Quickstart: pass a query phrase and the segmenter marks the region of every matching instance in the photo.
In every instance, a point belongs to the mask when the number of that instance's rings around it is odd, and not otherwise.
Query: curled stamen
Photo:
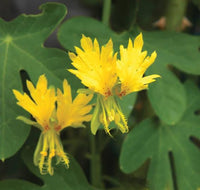
[[[126,119],[121,110],[121,109],[114,96],[111,96],[105,99],[102,95],[98,95],[97,100],[97,104],[95,109],[99,109],[95,112],[99,113],[100,111],[99,117],[94,118],[97,119],[98,119],[100,123],[102,123],[107,134],[109,134],[112,138],[109,127],[110,122],[114,121],[122,133],[126,133],[128,132],[128,128]],[[96,122],[93,123],[98,123],[98,121]]]

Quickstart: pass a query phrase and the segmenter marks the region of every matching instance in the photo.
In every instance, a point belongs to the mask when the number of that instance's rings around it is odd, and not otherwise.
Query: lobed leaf
[[[199,149],[191,140],[191,136],[198,138],[200,138],[200,117],[194,113],[199,108],[200,102],[200,92],[196,86],[190,81],[185,84],[187,95],[187,109],[179,122],[174,126],[156,122],[152,119],[146,119],[133,129],[127,136],[123,144],[120,157],[120,166],[122,171],[129,173],[137,169],[145,160],[150,159],[150,164],[148,174],[148,180],[147,182],[151,190],[175,190],[174,184],[176,184],[178,189],[185,190],[192,190],[197,189],[200,185],[199,177],[200,175],[200,164],[199,166],[200,153]],[[172,177],[172,173],[175,173],[176,178]]]

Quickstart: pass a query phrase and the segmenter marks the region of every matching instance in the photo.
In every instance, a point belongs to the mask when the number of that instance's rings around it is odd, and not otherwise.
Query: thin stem
[[[109,23],[111,11],[111,0],[103,0],[103,4],[102,17],[102,22],[107,26],[109,26]]]
[[[96,145],[96,139],[97,135],[95,136],[91,134],[90,135],[90,142],[91,154],[90,171],[91,184],[96,187],[101,188],[103,188],[102,178],[101,167],[101,155],[99,151],[97,150]]]
[[[181,31],[181,28],[182,20],[184,17],[186,9],[188,2],[188,0],[169,0],[168,2],[166,16],[166,29],[172,31]]]
[[[129,30],[133,30],[135,28],[137,20],[137,18],[139,10],[140,0],[135,0],[135,2],[133,6],[132,5],[133,9],[133,10],[130,11],[134,11],[133,18],[130,24]],[[134,7],[135,5],[135,9]]]

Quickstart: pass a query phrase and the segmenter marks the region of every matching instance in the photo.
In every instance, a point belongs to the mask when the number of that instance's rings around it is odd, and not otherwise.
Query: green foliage
[[[53,189],[64,190],[74,190],[72,189],[81,190],[95,190],[88,183],[86,179],[82,170],[76,161],[72,158],[70,158],[70,168],[68,169],[61,165],[60,166],[56,166],[55,172],[53,176],[43,175],[39,174],[39,169],[37,168],[33,165],[32,157],[33,151],[28,147],[24,149],[23,158],[27,166],[31,172],[32,172],[39,178],[43,181],[43,185],[41,186],[22,180],[5,180],[1,182],[0,183],[0,189],[11,190],[49,190]]]
[[[145,32],[144,37],[145,47],[151,51],[156,50],[158,55],[156,63],[151,66],[147,73],[159,73],[161,76],[163,78],[156,83],[152,84],[148,92],[149,97],[152,105],[155,111],[160,118],[162,120],[166,123],[172,125],[178,122],[183,114],[185,109],[186,99],[184,90],[182,85],[178,79],[172,74],[173,68],[170,69],[170,65],[171,65],[189,74],[200,74],[199,63],[200,55],[198,50],[200,38],[196,37],[190,35],[172,32]]]
[[[121,7],[121,1],[117,0],[113,6],[114,18],[117,13],[120,20],[117,19],[109,24],[119,29],[132,28],[128,31],[118,33],[99,21],[91,18],[83,17],[72,18],[62,23],[67,11],[63,4],[47,3],[40,7],[41,13],[37,15],[21,15],[8,23],[0,18],[0,141],[0,159],[4,160],[14,155],[24,144],[29,134],[30,128],[28,124],[38,127],[36,122],[25,118],[25,112],[17,104],[11,89],[25,91],[25,77],[21,73],[25,71],[34,84],[41,74],[46,74],[49,84],[60,88],[65,77],[72,88],[73,96],[81,86],[83,92],[88,92],[74,75],[70,74],[67,70],[72,67],[67,52],[70,51],[74,52],[74,46],[80,47],[81,35],[97,38],[101,45],[105,44],[111,37],[113,41],[115,51],[119,53],[119,45],[127,46],[129,38],[134,39],[141,31],[144,39],[143,50],[147,50],[149,55],[154,51],[158,52],[155,63],[148,69],[146,74],[158,74],[162,77],[155,82],[151,84],[146,92],[148,100],[141,100],[144,104],[149,101],[152,107],[147,110],[152,110],[151,117],[147,114],[147,118],[135,118],[135,112],[139,115],[146,107],[142,105],[137,106],[132,113],[137,97],[137,93],[133,93],[121,98],[119,102],[126,117],[134,118],[130,125],[138,124],[126,135],[117,136],[115,132],[113,139],[100,132],[93,138],[93,142],[88,143],[90,130],[85,129],[79,137],[77,132],[63,131],[64,149],[67,147],[72,154],[78,152],[78,160],[89,158],[98,171],[93,168],[88,169],[88,161],[86,161],[86,168],[92,184],[92,171],[97,173],[96,178],[103,178],[101,169],[112,168],[112,174],[113,186],[108,190],[133,189],[143,189],[147,187],[151,190],[197,190],[200,186],[200,152],[199,148],[200,130],[200,118],[199,114],[200,104],[200,91],[197,85],[200,69],[199,65],[200,55],[199,49],[200,37],[181,33],[165,31],[144,31],[137,26],[138,14],[141,18],[144,12],[153,12],[156,0],[152,1],[144,0],[140,2],[136,0],[129,6],[129,0]],[[7,190],[37,190],[41,189],[76,190],[88,190],[97,189],[89,184],[82,170],[76,161],[70,157],[70,168],[68,169],[61,165],[55,166],[55,176],[40,175],[38,168],[33,165],[32,158],[33,154],[28,145],[23,152],[23,160],[30,171],[44,183],[40,186],[25,180],[1,180],[0,189]],[[149,166],[145,184],[139,179],[137,184],[124,178],[133,177],[136,170],[142,171],[140,167],[144,163]],[[48,48],[44,46],[45,40],[60,26],[57,37],[64,50],[56,48]],[[103,5],[102,0],[81,0],[87,4],[96,8]],[[130,8],[123,10],[126,15],[126,20],[118,11],[124,7]],[[118,159],[120,153],[120,169],[114,164]],[[199,8],[200,0],[192,0]],[[100,184],[104,184],[101,179],[94,179]],[[150,18],[145,17],[142,21],[149,22]],[[17,117],[22,119],[26,124],[16,119]],[[91,145],[91,155],[87,150]],[[101,157],[105,166],[101,167]],[[121,154],[119,150],[122,144]],[[64,140],[65,136],[70,139]],[[111,128],[115,125],[113,121]],[[184,82],[188,78],[192,79]],[[96,103],[94,98],[92,103]],[[113,141],[110,146],[109,141]],[[123,179],[118,176],[123,175]],[[98,160],[97,164],[94,159]]]
[[[192,190],[197,189],[200,185],[199,177],[200,171],[199,158],[200,160],[200,151],[191,140],[191,137],[200,138],[200,117],[194,113],[200,108],[200,91],[190,80],[184,85],[187,93],[187,107],[180,121],[173,126],[162,123],[151,118],[144,120],[129,133],[123,144],[120,159],[120,167],[124,172],[129,173],[137,169],[145,160],[150,159],[149,171],[147,181],[149,185],[150,189],[157,190],[174,189],[173,184],[177,184],[177,188],[183,190]],[[176,178],[174,180],[172,174],[175,174]]]

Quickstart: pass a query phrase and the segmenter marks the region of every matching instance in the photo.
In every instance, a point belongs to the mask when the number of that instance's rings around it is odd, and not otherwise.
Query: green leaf
[[[92,38],[97,38],[100,43],[101,44],[105,44],[109,39],[110,38],[114,38],[112,37],[114,33],[110,29],[100,22],[91,18],[81,17],[77,17],[68,20],[64,23],[63,23],[58,32],[58,38],[62,46],[68,50],[73,51],[74,51],[74,46],[79,46],[80,48],[80,41],[82,34],[83,34]]]
[[[22,180],[4,180],[0,182],[0,188],[6,190],[34,190],[41,189],[40,187],[36,185],[26,181]]]
[[[51,190],[55,189],[60,190],[90,190],[94,189],[93,187],[89,185],[85,176],[82,170],[76,161],[72,158],[70,158],[70,165],[69,169],[65,168],[65,166],[61,164],[55,167],[55,171],[53,176],[47,175],[42,175],[39,173],[39,169],[33,165],[32,158],[30,152],[33,152],[29,149],[31,148],[26,148],[24,154],[23,152],[23,157],[26,164],[30,170],[31,171],[38,177],[43,181],[43,185],[41,186],[22,180],[4,180],[0,182],[0,189],[7,190]]]
[[[148,49],[152,51],[156,49],[158,56],[154,65],[153,64],[147,72],[149,74],[156,73],[161,75],[162,79],[151,86],[156,86],[149,89],[148,94],[153,107],[160,118],[162,120],[169,125],[177,123],[180,119],[184,112],[186,99],[182,84],[180,82],[170,71],[170,65],[174,66],[180,70],[189,74],[200,74],[199,62],[200,56],[199,50],[200,38],[193,36],[185,34],[172,32],[144,32],[144,49]]]
[[[150,159],[150,164],[148,174],[148,184],[151,190],[173,190],[175,189],[173,184],[177,184],[177,189],[186,190],[192,190],[197,189],[200,185],[199,177],[200,175],[200,167],[199,163],[200,157],[200,152],[198,148],[191,140],[191,136],[198,138],[200,138],[200,117],[194,113],[199,110],[200,100],[200,92],[196,86],[191,82],[187,82],[185,86],[187,94],[187,109],[181,119],[176,125],[172,126],[161,123],[152,119],[146,119],[133,129],[127,136],[123,144],[120,157],[120,166],[122,171],[129,173],[135,170],[148,159]],[[174,171],[176,178],[173,178],[172,174]]]
[[[150,84],[148,92],[148,96],[154,109],[156,114],[158,115],[161,120],[168,124],[173,125],[177,123],[179,121],[183,114],[186,108],[186,99],[185,90],[183,86],[180,82],[174,75],[174,74],[165,68],[160,65],[161,66],[158,66],[159,62],[159,58],[158,58],[156,66],[151,68],[151,72],[160,74],[162,78],[158,80],[154,83]]]
[[[198,36],[194,36],[182,33],[170,32],[165,32],[144,32],[144,49],[148,49],[152,51],[156,50],[158,55],[159,61],[156,65],[161,65],[166,66],[170,64],[182,71],[191,74],[200,74],[199,62],[198,59],[200,59],[199,44],[200,46],[200,39]]]
[[[30,120],[30,119],[23,116],[19,116],[15,119],[23,121],[25,124],[31,125],[36,127],[40,129],[41,129],[41,126],[36,122],[32,120]]]
[[[42,13],[35,15],[21,15],[15,19],[9,22],[0,19],[0,74],[1,78],[0,83],[0,103],[1,107],[0,112],[0,159],[3,160],[13,155],[22,145],[26,139],[29,133],[30,127],[15,119],[19,115],[24,115],[25,113],[22,108],[16,105],[16,100],[12,92],[12,89],[22,90],[20,75],[20,71],[25,70],[28,74],[33,82],[35,84],[41,74],[46,74],[49,84],[58,86],[60,87],[64,78],[70,79],[69,83],[74,85],[75,88],[80,85],[79,81],[66,70],[68,60],[65,52],[54,48],[45,48],[43,44],[50,34],[51,34],[66,15],[66,8],[63,4],[48,3],[41,6]]]

